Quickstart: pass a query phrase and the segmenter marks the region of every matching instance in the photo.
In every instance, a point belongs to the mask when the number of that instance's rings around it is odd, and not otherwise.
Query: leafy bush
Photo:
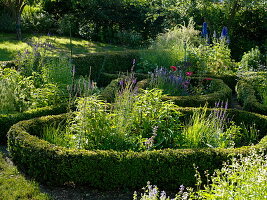
[[[244,53],[240,62],[240,67],[238,68],[242,71],[256,71],[261,69],[262,67],[262,56],[260,51],[258,47],[254,47],[256,48],[253,48],[249,51]]]
[[[77,101],[77,112],[74,113],[74,118],[70,121],[70,125],[67,129],[66,135],[62,134],[62,137],[66,137],[70,138],[70,143],[75,145],[72,147],[88,149],[96,149],[133,150],[138,151],[150,148],[171,147],[176,133],[179,129],[179,112],[175,111],[176,106],[172,103],[168,101],[163,102],[161,98],[162,92],[158,90],[144,91],[140,94],[132,94],[130,90],[131,86],[127,85],[120,94],[117,95],[114,104],[110,105],[102,101],[97,99],[97,96],[91,96],[84,98],[79,98]],[[67,136],[72,134],[72,137]],[[147,143],[152,142],[152,144]]]

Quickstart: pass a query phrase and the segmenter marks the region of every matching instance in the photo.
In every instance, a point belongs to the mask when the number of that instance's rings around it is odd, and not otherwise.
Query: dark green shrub
[[[237,123],[243,122],[250,126],[255,123],[260,132],[260,142],[256,145],[252,147],[246,146],[240,148],[220,149],[222,148],[188,149],[183,149],[175,150],[169,149],[139,152],[125,151],[121,152],[106,150],[91,151],[72,149],[68,149],[56,146],[38,138],[41,134],[44,127],[51,123],[60,122],[66,118],[66,115],[48,116],[20,122],[12,126],[8,134],[8,144],[14,163],[27,174],[36,179],[47,184],[61,185],[71,182],[78,185],[86,185],[107,190],[122,188],[139,188],[144,185],[149,181],[164,189],[177,189],[182,184],[188,186],[193,186],[196,182],[194,165],[196,165],[201,174],[207,169],[211,173],[216,169],[221,168],[223,162],[238,154],[248,154],[252,148],[258,149],[261,148],[267,149],[267,140],[266,136],[267,124],[267,117],[249,112],[236,110],[227,110],[228,115]],[[192,108],[178,109],[184,114],[185,120],[192,112]]]

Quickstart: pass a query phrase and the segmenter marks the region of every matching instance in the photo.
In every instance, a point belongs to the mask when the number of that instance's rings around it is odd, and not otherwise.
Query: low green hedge
[[[209,73],[204,75],[200,75],[196,74],[192,76],[198,77],[202,77],[206,78],[207,77],[211,78],[220,79],[224,81],[224,83],[228,85],[232,90],[233,91],[235,91],[235,87],[237,83],[238,79],[237,75],[233,74],[218,75],[214,74],[209,74]]]
[[[52,106],[35,109],[30,110],[22,113],[8,114],[0,114],[0,144],[6,144],[7,140],[7,138],[6,136],[8,131],[12,125],[20,121],[42,116],[49,115],[65,113],[67,112],[66,105],[63,105],[59,106]]]
[[[249,124],[255,123],[260,131],[260,142],[253,147],[249,146],[225,149],[220,148],[192,149],[168,149],[139,152],[127,151],[119,152],[111,150],[100,150],[92,151],[73,149],[69,149],[51,144],[38,138],[41,134],[43,127],[55,122],[60,122],[66,119],[66,115],[48,116],[19,122],[11,127],[8,133],[8,147],[15,164],[28,175],[37,180],[47,184],[59,185],[63,185],[67,183],[73,183],[79,185],[84,185],[107,190],[111,190],[125,188],[139,188],[145,185],[149,181],[163,189],[177,189],[182,184],[186,186],[195,186],[195,164],[202,175],[206,169],[211,173],[216,169],[222,167],[222,163],[231,157],[240,154],[248,154],[251,149],[267,148],[267,116],[236,110],[229,109],[227,112],[229,116],[238,123],[243,122]],[[196,108],[184,108],[179,110],[184,113],[185,118]]]
[[[243,109],[249,111],[267,115],[267,106],[262,104],[257,100],[253,86],[250,84],[245,80],[239,80],[236,86],[236,91],[238,100],[240,101],[243,106]]]
[[[215,103],[219,101],[223,101],[225,102],[230,100],[231,99],[232,91],[222,80],[218,79],[212,79],[214,86],[214,87],[218,89],[214,92],[209,94],[203,95],[180,96],[166,96],[165,95],[164,100],[172,100],[176,105],[184,107],[191,107],[204,106],[207,102],[209,107],[214,107]],[[101,96],[105,99],[109,101],[107,102],[111,102],[114,100],[115,94],[119,87],[119,80],[121,79],[115,79],[102,91]],[[139,82],[138,81],[137,86],[139,88],[145,88],[147,84],[147,80],[143,80]],[[201,78],[195,77],[191,78],[194,79],[199,79]]]
[[[131,69],[133,65],[133,60],[135,59],[138,63],[141,55],[140,52],[150,51],[148,50],[128,50],[126,51],[119,51],[94,53],[88,54],[74,55],[73,58],[73,64],[75,65],[76,69],[76,74],[79,75],[90,75],[92,79],[96,81],[99,86],[105,86],[106,82],[105,76],[101,76],[102,73],[109,73],[113,74],[119,72],[124,72],[131,71]]]

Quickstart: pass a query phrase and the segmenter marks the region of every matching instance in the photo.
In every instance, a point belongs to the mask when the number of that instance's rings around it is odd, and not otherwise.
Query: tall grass
[[[180,142],[181,147],[188,148],[198,148],[209,147],[214,148],[218,147],[227,148],[238,146],[246,145],[250,145],[257,142],[258,136],[258,131],[255,126],[247,126],[242,123],[239,125],[237,125],[227,117],[226,109],[227,107],[227,102],[223,108],[221,103],[221,108],[220,108],[210,112],[210,114],[207,113],[207,108],[205,105],[203,108],[194,111],[192,116],[189,121],[185,126],[182,132],[182,138]],[[218,102],[217,107],[220,106]]]

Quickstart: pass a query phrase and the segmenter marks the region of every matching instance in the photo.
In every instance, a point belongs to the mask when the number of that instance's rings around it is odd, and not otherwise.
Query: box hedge
[[[30,110],[22,113],[8,114],[0,114],[0,144],[6,144],[7,140],[7,138],[6,136],[8,131],[12,125],[20,121],[29,119],[42,116],[49,115],[54,115],[64,113],[68,112],[67,111],[67,107],[66,105],[63,105],[59,106],[51,106],[35,109]]]
[[[193,166],[195,164],[202,175],[206,169],[211,173],[216,169],[221,167],[223,162],[238,154],[248,154],[251,149],[267,148],[267,116],[236,110],[229,109],[227,112],[229,116],[238,123],[243,122],[249,124],[255,123],[260,131],[260,142],[253,147],[249,146],[225,149],[220,148],[190,149],[168,149],[139,152],[127,151],[119,152],[111,150],[98,150],[92,151],[73,149],[69,149],[51,144],[38,138],[41,134],[43,127],[48,124],[61,121],[66,119],[66,115],[49,116],[23,121],[13,125],[8,133],[8,147],[14,162],[21,170],[31,177],[46,184],[61,185],[72,183],[79,185],[85,185],[101,189],[110,190],[126,188],[136,189],[146,185],[147,181],[150,181],[163,189],[177,189],[182,184],[186,186],[194,186],[196,182],[195,179],[195,170]],[[187,117],[195,108],[181,108],[180,111],[184,113],[183,117]]]
[[[230,101],[232,93],[232,91],[222,80],[218,79],[212,79],[213,85],[214,83],[213,87],[217,89],[213,93],[202,95],[179,96],[166,96],[165,95],[164,100],[172,100],[177,105],[184,107],[197,107],[202,105],[203,107],[207,102],[210,107],[214,107],[215,103],[219,101]],[[114,101],[115,93],[119,87],[119,82],[120,78],[116,79],[114,79],[102,92],[101,94],[102,98],[107,100],[110,102]],[[140,81],[137,83],[137,87],[140,88],[146,88],[147,83],[147,79]],[[191,78],[194,79],[201,79],[203,78],[196,77]]]
[[[243,106],[243,109],[249,111],[258,113],[262,114],[267,115],[267,106],[263,104],[262,104],[257,100],[253,86],[250,84],[245,80],[239,80],[236,86],[236,91],[238,100],[240,101]]]

